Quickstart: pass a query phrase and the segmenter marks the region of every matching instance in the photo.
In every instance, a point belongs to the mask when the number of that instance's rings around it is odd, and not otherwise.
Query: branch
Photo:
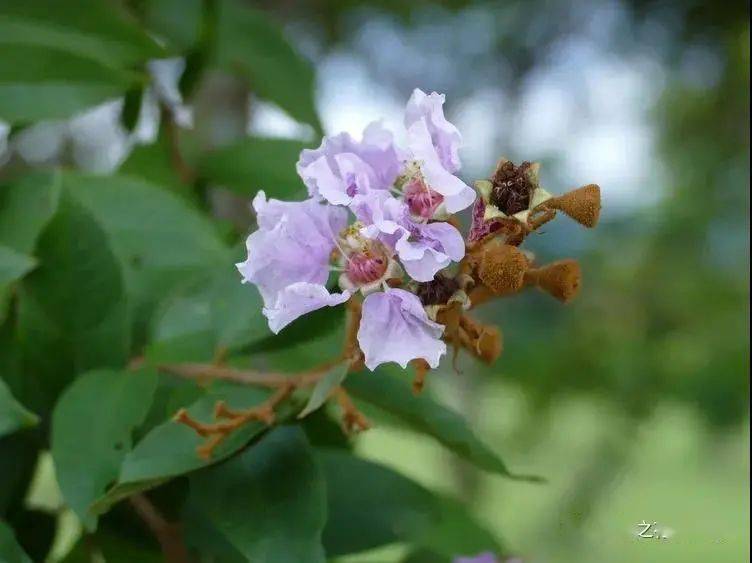
[[[165,559],[168,563],[189,563],[191,559],[182,538],[182,534],[179,525],[168,522],[149,499],[144,494],[135,494],[128,499],[135,513],[142,519],[159,543]]]

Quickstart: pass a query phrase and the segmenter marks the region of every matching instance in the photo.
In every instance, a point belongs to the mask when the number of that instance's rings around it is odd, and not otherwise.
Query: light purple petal
[[[364,299],[361,321],[357,337],[360,347],[364,354],[366,366],[372,371],[382,363],[395,362],[404,368],[412,359],[423,358],[433,368],[438,366],[441,356],[446,353],[446,344],[440,339],[444,329],[443,326],[430,320],[417,296],[404,290],[393,288],[385,292],[373,293]]]
[[[424,120],[418,120],[408,128],[408,145],[415,159],[420,163],[421,171],[429,187],[444,196],[446,209],[450,213],[455,213],[464,209],[473,203],[476,195],[474,190],[444,167],[435,148],[426,124]]]
[[[458,150],[462,140],[459,130],[445,118],[443,108],[446,96],[434,92],[427,94],[419,89],[415,89],[412,94],[406,106],[404,122],[408,130],[418,121],[424,121],[442,166],[450,173],[456,173],[461,166]]]
[[[426,224],[415,224],[408,235],[401,238],[396,245],[396,250],[403,266],[410,277],[420,282],[427,282],[433,280],[436,273],[445,268],[453,261],[458,261],[462,259],[465,251],[463,238],[457,229],[448,223],[438,222]]]
[[[258,215],[259,229],[248,236],[246,243],[248,257],[246,261],[236,265],[243,276],[243,281],[253,283],[258,287],[266,307],[274,307],[279,293],[293,283],[304,282],[322,285],[328,280],[330,255],[334,247],[334,235],[345,226],[347,219],[347,209],[323,205],[313,200],[297,202],[266,201],[264,193],[260,192],[253,202]]]
[[[303,150],[296,166],[298,173],[303,180],[311,196],[321,196],[335,204],[348,203],[354,193],[364,193],[363,181],[367,181],[367,189],[383,190],[390,188],[401,171],[405,157],[394,145],[392,134],[378,122],[373,122],[365,129],[362,142],[355,141],[349,134],[345,133],[323,139],[320,148]]]
[[[276,334],[293,321],[305,314],[327,306],[335,306],[343,303],[349,299],[351,293],[347,291],[340,293],[330,294],[324,285],[302,282],[298,282],[288,286],[278,293],[274,307],[264,307],[263,313],[267,318],[271,331]]]

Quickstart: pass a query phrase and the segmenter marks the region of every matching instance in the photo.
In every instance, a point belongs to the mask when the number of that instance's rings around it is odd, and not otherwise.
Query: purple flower
[[[267,201],[262,190],[254,200],[253,205],[257,214],[259,229],[250,235],[246,242],[248,257],[246,261],[236,265],[243,277],[243,281],[255,284],[260,291],[264,304],[264,313],[269,321],[270,329],[276,333],[300,315],[324,306],[338,304],[341,295],[329,296],[325,286],[330,273],[329,262],[332,251],[335,247],[335,235],[345,227],[347,219],[347,211],[343,208],[324,205],[313,199],[297,202]],[[320,290],[314,290],[309,286],[316,286]]]
[[[421,223],[415,221],[411,218],[407,205],[385,192],[378,192],[363,196],[358,196],[353,200],[352,209],[358,219],[365,225],[362,232],[366,237],[377,238],[386,246],[396,251],[401,263],[410,277],[419,282],[425,282],[433,280],[436,273],[445,268],[453,261],[459,261],[464,257],[465,247],[462,236],[455,227],[445,222]]]
[[[357,337],[359,345],[364,355],[366,366],[372,371],[381,363],[396,362],[405,369],[409,361],[418,358],[424,358],[433,369],[438,366],[441,356],[446,353],[446,345],[441,339],[445,327],[430,320],[417,296],[404,290],[391,288],[385,291],[369,295],[363,302],[361,322]]]
[[[296,166],[298,173],[303,180],[311,196],[319,196],[336,205],[348,205],[355,194],[364,194],[371,190],[385,190],[391,187],[403,167],[404,155],[394,146],[392,134],[378,122],[373,122],[365,128],[362,142],[357,142],[346,132],[330,138],[324,138],[319,148],[303,150]]]
[[[408,145],[413,158],[418,163],[427,187],[444,197],[444,205],[449,213],[459,212],[471,205],[475,199],[475,191],[453,174],[459,170],[461,164],[458,155],[458,148],[461,142],[461,136],[457,128],[446,120],[443,113],[444,96],[436,93],[428,95],[416,88],[408,103],[405,114],[405,124],[408,135]]]

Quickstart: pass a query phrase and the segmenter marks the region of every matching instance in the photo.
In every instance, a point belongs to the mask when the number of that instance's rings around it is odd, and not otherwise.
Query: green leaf
[[[325,561],[321,539],[326,519],[326,495],[324,478],[305,436],[299,427],[283,426],[267,434],[256,444],[228,462],[198,473],[191,478],[191,500],[227,539],[236,548],[250,561],[303,561],[312,563]]]
[[[77,112],[118,96],[125,92],[136,78],[127,72],[107,67],[96,61],[47,47],[0,44],[0,118],[11,123],[21,123],[69,117]]]
[[[270,332],[262,313],[262,302],[257,290],[253,287],[242,283],[239,275],[233,264],[229,262],[208,275],[200,276],[189,284],[177,290],[156,314],[152,336],[151,357],[163,355],[166,348],[182,350],[184,355],[183,361],[190,359],[194,361],[212,359],[218,350],[235,350],[269,336]],[[186,345],[193,346],[193,350],[185,349]],[[168,356],[162,360],[175,359]]]
[[[475,553],[487,550],[500,553],[501,549],[497,540],[473,519],[460,503],[434,494],[419,484],[389,468],[356,457],[341,449],[323,449],[316,452],[326,477],[328,496],[328,519],[324,534],[324,543],[327,555],[331,557],[354,553],[398,542],[412,543],[449,557],[461,553]]]
[[[223,245],[211,223],[187,203],[164,189],[139,179],[119,176],[105,176],[64,173],[62,179],[64,188],[93,215],[111,240],[113,250],[124,270],[127,289],[137,327],[137,335],[141,335],[158,302],[191,276],[208,269],[226,267],[233,262],[229,250]]]
[[[32,172],[14,183],[4,186],[0,186],[0,243],[9,247],[23,254],[32,254],[39,235],[56,211],[61,191],[60,174],[56,172]]]
[[[540,480],[534,477],[520,476],[512,474],[498,455],[479,439],[461,416],[435,401],[425,393],[415,397],[403,371],[395,372],[388,368],[383,368],[374,373],[357,374],[347,379],[346,388],[353,396],[369,403],[394,416],[413,430],[430,435],[450,450],[484,470],[504,476],[526,480]]]
[[[36,252],[41,265],[25,278],[19,288],[18,326],[17,335],[22,355],[22,368],[26,385],[34,387],[42,409],[47,408],[74,374],[98,367],[121,367],[128,359],[130,326],[121,269],[112,252],[106,235],[88,212],[68,197],[62,197],[57,213],[39,238]],[[36,410],[36,405],[25,399]]]
[[[253,196],[262,188],[270,198],[291,199],[305,193],[305,189],[296,172],[295,164],[301,151],[307,146],[302,142],[281,139],[248,137],[235,144],[211,151],[205,154],[200,162],[199,170],[202,175],[213,182],[220,184],[244,196]]]
[[[139,144],[135,146],[118,170],[119,175],[137,178],[150,183],[157,187],[165,188],[191,203],[195,203],[195,192],[182,182],[173,165],[171,149],[163,128],[159,136],[152,144]]]
[[[148,412],[157,384],[157,375],[149,371],[93,371],[77,378],[61,396],[53,412],[51,445],[58,483],[68,506],[73,509],[88,529],[92,530],[96,525],[96,519],[88,510],[92,502],[104,493],[106,487],[117,478],[122,460],[131,447],[133,429],[142,422]]]
[[[31,257],[19,253],[7,247],[0,245],[0,290],[4,286],[20,278],[33,268],[35,264],[35,260]]]
[[[36,415],[25,408],[11,395],[10,391],[1,378],[0,380],[0,437],[14,432],[23,428],[35,426],[38,422],[38,418]]]
[[[185,51],[194,46],[198,39],[200,34],[202,0],[147,0],[145,19],[147,27],[159,36],[164,38],[170,42],[175,50]]]
[[[9,294],[10,286],[16,281],[22,277],[34,267],[36,262],[33,258],[19,253],[7,247],[0,244],[0,322],[4,319],[5,307],[5,300]]]
[[[123,67],[130,66],[149,59],[165,56],[165,52],[154,39],[140,29],[136,22],[117,3],[104,0],[68,0],[61,2],[54,0],[4,0],[0,5],[0,43],[11,43],[50,47],[88,58],[97,59],[106,64]]]
[[[311,65],[289,43],[278,26],[262,11],[248,7],[237,0],[223,0],[220,5],[217,35],[216,58],[220,65],[248,79],[252,90],[261,97],[277,104],[294,118],[313,126],[317,131],[321,131],[314,100],[314,75]]]
[[[8,526],[4,522],[0,521],[0,560],[4,563],[32,563],[31,559],[26,555],[18,544],[14,536],[13,530]]]
[[[396,542],[411,539],[430,527],[435,519],[433,498],[429,491],[395,471],[359,458],[341,450],[319,450],[317,455],[326,477],[328,498],[328,519],[324,534],[324,543],[327,555],[331,557],[354,553]]]
[[[344,362],[335,366],[321,379],[317,382],[305,407],[298,416],[298,418],[303,418],[318,409],[325,403],[332,391],[344,381],[348,373],[349,367],[348,363]]]
[[[265,424],[258,422],[249,422],[228,436],[215,450],[211,459],[206,460],[198,456],[196,448],[205,440],[187,426],[169,420],[151,430],[124,458],[116,485],[91,508],[96,513],[104,512],[114,503],[131,494],[152,488],[175,476],[182,475],[218,462],[230,456],[268,428]],[[267,390],[219,382],[210,387],[208,393],[187,409],[192,418],[205,422],[214,421],[213,412],[216,401],[224,401],[232,408],[241,409],[251,407],[262,402],[270,395]],[[292,403],[286,403],[276,411],[278,420],[284,420],[297,410]]]

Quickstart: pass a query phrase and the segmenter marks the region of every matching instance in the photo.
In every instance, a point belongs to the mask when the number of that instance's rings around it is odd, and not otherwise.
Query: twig
[[[149,499],[144,494],[135,494],[128,499],[136,514],[142,519],[159,543],[165,559],[168,563],[187,563],[191,561],[188,551],[184,543],[179,525],[168,522]]]
[[[367,419],[357,408],[348,394],[343,387],[339,386],[334,391],[334,396],[342,410],[342,425],[343,431],[347,434],[366,430],[372,426]]]

